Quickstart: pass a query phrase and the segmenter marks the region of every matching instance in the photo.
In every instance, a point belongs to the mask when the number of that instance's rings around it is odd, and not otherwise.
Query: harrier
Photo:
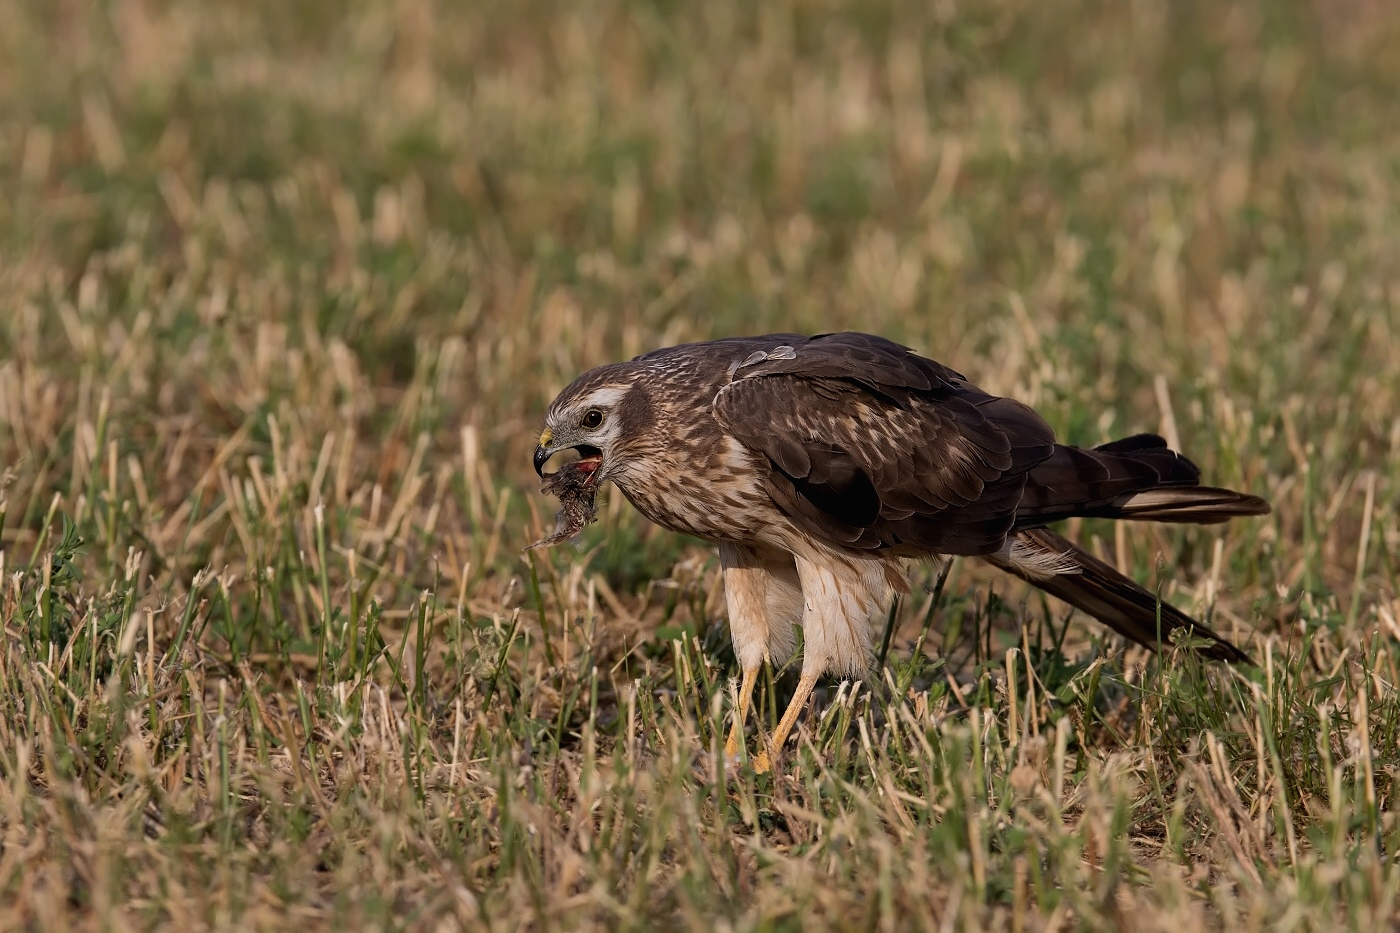
[[[1140,434],[1089,449],[1060,444],[1048,424],[1027,405],[980,390],[959,373],[885,339],[856,332],[807,337],[785,333],[674,346],[584,373],[553,400],[533,460],[538,474],[558,451],[575,449],[592,486],[611,480],[650,521],[718,544],[733,645],[743,674],[726,755],[737,756],[755,682],[762,663],[781,664],[795,651],[797,626],[804,633],[801,681],[773,736],[771,748],[780,752],[820,675],[860,675],[872,662],[872,645],[893,592],[905,587],[903,560],[979,557],[1086,612],[1127,637],[1150,648],[1190,630],[1195,648],[1209,658],[1249,662],[1234,645],[1045,526],[1076,516],[1207,524],[1270,511],[1267,502],[1255,496],[1199,484],[1200,470],[1156,435]]]

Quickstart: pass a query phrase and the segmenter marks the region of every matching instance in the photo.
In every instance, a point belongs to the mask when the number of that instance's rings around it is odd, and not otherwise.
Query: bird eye
[[[580,423],[583,427],[591,429],[600,426],[603,421],[603,414],[601,410],[595,409],[589,409],[583,416]]]

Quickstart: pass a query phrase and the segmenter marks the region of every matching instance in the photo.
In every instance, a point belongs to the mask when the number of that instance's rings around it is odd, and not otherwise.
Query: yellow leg
[[[774,733],[770,746],[773,756],[778,755],[790,734],[798,716],[804,708],[818,680],[818,675],[804,673],[793,697]],[[754,764],[756,773],[764,773],[771,770],[772,763],[768,751],[761,751],[755,759]]]
[[[725,747],[725,756],[728,761],[736,761],[744,741],[744,729],[753,691],[757,678],[759,668],[743,669],[737,707],[734,713],[734,720]]]

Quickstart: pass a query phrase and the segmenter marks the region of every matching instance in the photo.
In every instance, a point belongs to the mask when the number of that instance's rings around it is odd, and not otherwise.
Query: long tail
[[[1089,449],[1061,445],[1029,472],[1023,497],[1017,508],[1016,528],[1038,527],[1072,517],[1097,517],[1179,523],[1208,524],[1221,523],[1233,517],[1268,514],[1270,504],[1259,497],[1222,488],[1198,485],[1201,471],[1188,459],[1167,447],[1166,441],[1157,435],[1141,434]]]
[[[1244,652],[1193,618],[1164,602],[1115,569],[1042,526],[1071,517],[1097,517],[1178,523],[1215,524],[1239,516],[1268,514],[1270,506],[1263,498],[1222,488],[1199,486],[1200,472],[1194,463],[1173,450],[1158,435],[1140,434],[1089,449],[1057,445],[1050,456],[1030,470],[1007,548],[984,559],[1099,619],[1122,635],[1153,649],[1185,630],[1210,643],[1198,650],[1207,657],[1235,662],[1252,663]]]
[[[1045,528],[1014,532],[1005,551],[984,558],[988,562],[1019,577],[1087,613],[1133,641],[1153,649],[1172,642],[1177,632],[1187,632],[1210,643],[1197,649],[1204,657],[1239,663],[1254,663],[1243,651],[1195,619],[1157,597],[1109,565]]]

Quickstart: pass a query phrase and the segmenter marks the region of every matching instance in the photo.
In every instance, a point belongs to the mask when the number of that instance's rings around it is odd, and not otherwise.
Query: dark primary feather
[[[1089,614],[1124,636],[1146,647],[1156,647],[1159,643],[1171,645],[1178,632],[1191,634],[1210,643],[1198,649],[1205,657],[1239,663],[1252,663],[1250,658],[1233,644],[1171,604],[1163,601],[1112,567],[1047,529],[1036,529],[1017,533],[1025,544],[1041,551],[1070,557],[1078,567],[1077,572],[1042,577],[1028,575],[1011,562],[998,557],[987,558],[989,562]]]

